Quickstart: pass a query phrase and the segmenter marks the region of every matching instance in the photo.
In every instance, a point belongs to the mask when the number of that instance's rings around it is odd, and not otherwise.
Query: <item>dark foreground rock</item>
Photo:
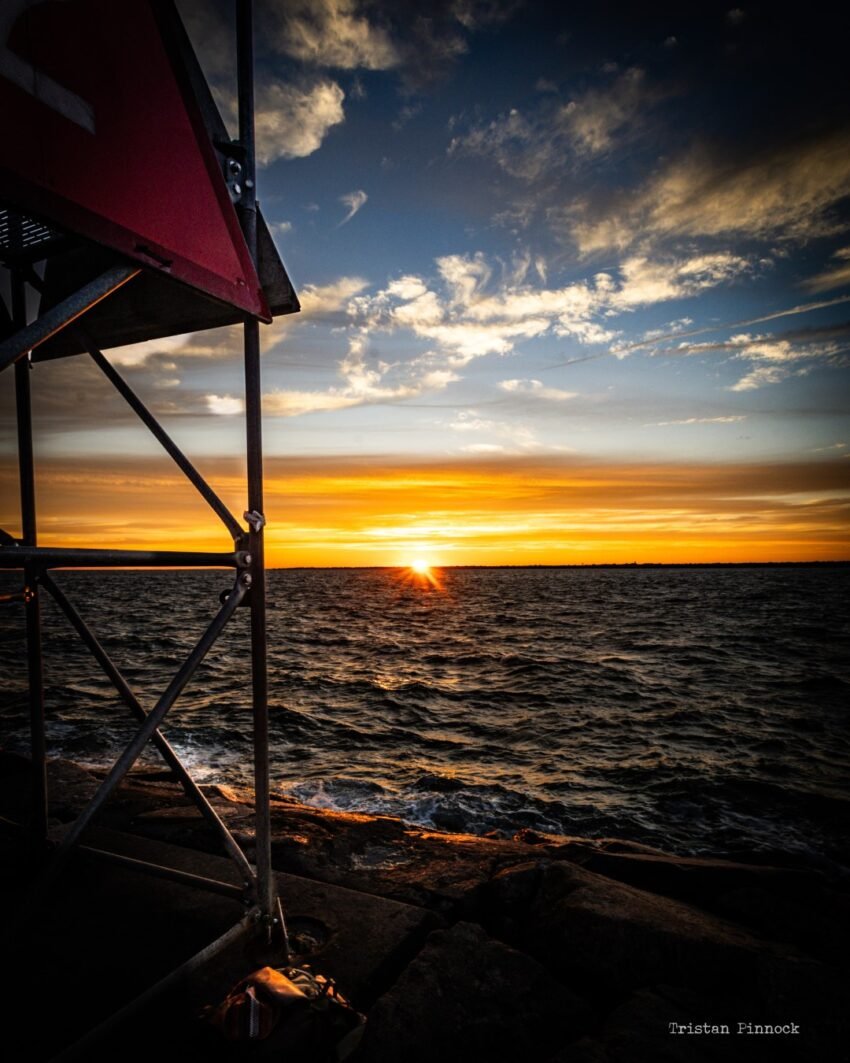
[[[674,1063],[704,1060],[840,1060],[850,1058],[847,1007],[850,912],[846,882],[810,870],[673,856],[620,840],[567,838],[524,832],[512,839],[477,837],[416,828],[395,819],[324,811],[277,799],[273,806],[273,860],[305,960],[333,974],[369,1016],[364,1039],[354,1059],[369,1063],[527,1059],[544,1063]],[[146,845],[173,845],[172,858],[203,870],[219,849],[201,818],[166,771],[133,773],[98,817],[103,828],[122,832],[119,844],[144,855]],[[97,786],[98,776],[66,761],[50,765],[54,830],[73,818]],[[211,803],[250,853],[253,823],[249,795],[224,787],[206,787]],[[20,758],[0,753],[0,813],[20,821],[25,815],[28,765]],[[185,922],[209,915],[205,900],[161,895],[157,902]],[[119,894],[119,880],[96,879],[104,904]],[[64,954],[61,933],[70,913],[63,911],[57,925],[56,956]],[[738,1033],[739,1023],[789,1032]],[[290,1049],[288,1060],[318,1060]],[[94,887],[78,893],[82,906]],[[214,1058],[232,1058],[221,1048]]]
[[[546,1059],[561,1045],[576,1038],[588,1020],[587,1007],[580,997],[554,978],[545,967],[528,956],[495,940],[475,924],[459,922],[449,930],[434,932],[391,989],[371,1009],[361,1052],[363,1063],[427,1063],[449,1059],[505,1061]]]

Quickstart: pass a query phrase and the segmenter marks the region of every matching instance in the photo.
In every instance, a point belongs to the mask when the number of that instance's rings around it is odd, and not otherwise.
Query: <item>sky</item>
[[[819,3],[788,16],[776,5],[553,5],[517,1],[257,0],[258,191],[261,204],[304,309],[262,330],[269,560],[272,565],[492,564],[848,559],[848,489],[850,485],[850,142],[845,27]],[[34,367],[35,415],[43,544],[222,548],[222,530],[91,365],[66,358]],[[244,508],[241,339],[235,327],[113,350],[108,355],[239,514]],[[234,131],[235,59],[230,4],[182,0],[177,4],[224,116]],[[3,526],[16,524],[10,372],[3,398]]]

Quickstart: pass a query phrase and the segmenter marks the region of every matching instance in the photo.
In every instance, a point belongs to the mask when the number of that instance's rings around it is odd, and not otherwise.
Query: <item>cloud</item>
[[[633,130],[645,114],[649,106],[661,97],[659,89],[650,89],[647,84],[645,72],[639,68],[632,68],[625,71],[611,86],[604,89],[592,89],[570,101],[564,108],[560,116],[569,134],[573,149],[580,154],[596,155],[612,147],[614,135],[627,127]]]
[[[189,348],[192,337],[190,333],[157,339],[127,346],[112,348],[109,352],[109,360],[115,365],[121,367],[131,367],[143,364],[153,357],[180,352],[185,348]]]
[[[643,425],[643,427],[654,427],[687,426],[697,424],[716,424],[737,423],[746,420],[746,415],[727,415],[729,416],[706,417],[692,417],[688,418],[657,422]]]
[[[347,208],[348,212],[340,223],[338,228],[348,223],[360,210],[364,206],[368,199],[367,193],[361,189],[347,193],[339,197],[339,201]]]
[[[578,393],[544,386],[541,381],[534,379],[509,379],[499,382],[499,388],[512,394],[533,397],[556,402],[568,400],[576,397]]]
[[[371,22],[356,10],[358,6],[353,0],[291,0],[275,8],[281,18],[277,43],[282,52],[303,62],[320,66],[349,70],[359,69],[386,70],[398,66],[401,57],[386,28]]]
[[[540,449],[541,445],[533,430],[524,425],[513,423],[506,423],[483,417],[474,409],[458,412],[453,421],[446,425],[452,431],[464,434],[484,434],[499,439],[505,440],[507,444],[490,442],[476,442],[464,445],[461,449],[469,453],[495,453],[526,452]]]
[[[526,113],[515,107],[487,123],[480,123],[452,138],[448,151],[450,155],[471,155],[488,158],[507,173],[531,184],[549,176],[559,176],[564,167],[611,150],[618,141],[632,137],[643,124],[651,107],[667,94],[660,86],[648,84],[644,70],[635,67],[625,71],[604,87],[592,88],[563,104],[556,98],[546,97]]]
[[[752,273],[756,266],[743,256],[723,253],[657,260],[638,255],[626,260],[618,270],[557,288],[535,287],[524,279],[528,270],[519,263],[499,274],[489,259],[481,253],[444,256],[436,260],[437,282],[408,274],[376,293],[356,296],[348,305],[352,323],[366,331],[394,331],[405,327],[443,352],[448,368],[457,369],[482,356],[510,354],[519,342],[544,336],[569,337],[585,345],[614,344],[618,334],[611,327],[611,317],[640,307],[685,298]]]
[[[800,371],[795,371],[780,365],[759,366],[749,372],[736,383],[730,386],[729,390],[739,392],[754,390],[767,385],[778,383],[793,375],[798,375]]]
[[[731,281],[752,271],[754,267],[750,259],[728,252],[701,254],[685,258],[650,259],[643,255],[630,257],[621,262],[619,269],[622,279],[621,287],[611,295],[611,306],[623,308],[655,304],[692,296],[700,292]]]
[[[307,66],[344,70],[397,71],[407,89],[421,89],[440,77],[453,62],[467,51],[467,36],[509,18],[518,5],[514,0],[434,0],[424,9],[386,0],[372,0],[366,3],[355,0],[294,0],[286,4],[266,5],[271,48]]]
[[[338,370],[344,384],[323,391],[279,390],[268,393],[264,398],[264,411],[270,415],[285,416],[297,416],[308,413],[332,411],[358,406],[402,401],[435,387],[444,387],[449,381],[449,376],[427,372],[418,378],[412,365],[408,367],[407,376],[399,372],[399,367],[369,357],[368,339],[364,334],[356,333],[348,338],[348,353],[338,362]]]
[[[298,289],[302,310],[300,318],[306,320],[328,320],[342,316],[347,319],[346,310],[351,299],[363,292],[369,285],[368,280],[357,276],[343,276],[325,285],[308,284]]]
[[[840,264],[824,271],[804,281],[802,286],[813,294],[850,285],[850,247],[844,247],[834,252],[832,258],[838,260]]]
[[[779,382],[791,376],[805,375],[817,364],[837,363],[838,357],[850,350],[847,344],[834,341],[796,343],[789,339],[767,335],[761,336],[743,333],[732,337],[723,345],[723,349],[737,350],[735,358],[752,362],[755,367],[730,388],[734,391],[748,391]]]
[[[270,223],[269,227],[272,235],[280,237],[288,235],[293,229],[293,224],[289,221],[279,221],[281,222]]]
[[[831,211],[850,191],[850,133],[843,131],[802,143],[786,144],[757,156],[731,160],[702,146],[671,162],[636,191],[624,192],[598,204],[586,199],[561,211],[561,221],[583,254],[613,249],[624,250],[648,238],[717,237],[734,235],[765,239],[776,238],[800,241],[843,231],[848,224]]]
[[[307,157],[318,150],[331,128],[344,122],[343,102],[345,95],[341,87],[330,78],[321,78],[299,84],[264,80],[260,82],[255,119],[258,163],[263,167],[279,159],[291,159]]]
[[[818,365],[842,365],[841,356],[850,351],[850,325],[845,323],[817,328],[790,330],[778,334],[741,332],[721,341],[695,342],[683,340],[677,346],[657,349],[656,354],[689,356],[716,353],[730,353],[734,359],[752,362],[754,368],[731,389],[739,391],[751,390],[783,380],[793,375],[803,375]],[[799,369],[786,368],[793,363],[804,363]]]
[[[208,394],[206,397],[207,408],[211,414],[219,416],[230,416],[241,414],[244,409],[244,403],[243,398],[226,395]]]
[[[270,416],[296,416],[308,413],[343,409],[359,404],[359,399],[353,396],[332,392],[320,392],[277,390],[264,394],[263,399],[263,412]]]

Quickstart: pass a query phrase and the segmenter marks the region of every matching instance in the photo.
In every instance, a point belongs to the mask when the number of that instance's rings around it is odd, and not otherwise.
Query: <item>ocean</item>
[[[436,583],[398,569],[277,570],[269,573],[269,657],[273,790],[316,806],[401,816],[410,822],[455,831],[514,833],[521,829],[636,840],[673,852],[767,859],[776,854],[812,866],[848,866],[850,805],[848,790],[850,683],[850,566],[641,567],[612,568],[445,568]],[[231,584],[228,572],[68,572],[55,575],[148,708],[218,607],[218,595]],[[248,611],[242,609],[165,722],[165,734],[201,781],[251,785]],[[132,720],[56,608],[44,602],[49,752],[90,765],[107,764],[133,732]],[[24,643],[6,639],[0,643],[0,739],[8,748],[28,748]],[[21,611],[5,609],[1,620],[3,634],[22,629]]]

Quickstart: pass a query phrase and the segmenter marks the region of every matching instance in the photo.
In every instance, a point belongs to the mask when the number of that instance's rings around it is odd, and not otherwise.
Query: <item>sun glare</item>
[[[400,577],[402,581],[412,586],[425,590],[443,590],[439,569],[435,569],[432,564],[427,558],[420,556],[411,560],[407,566],[400,571]]]

